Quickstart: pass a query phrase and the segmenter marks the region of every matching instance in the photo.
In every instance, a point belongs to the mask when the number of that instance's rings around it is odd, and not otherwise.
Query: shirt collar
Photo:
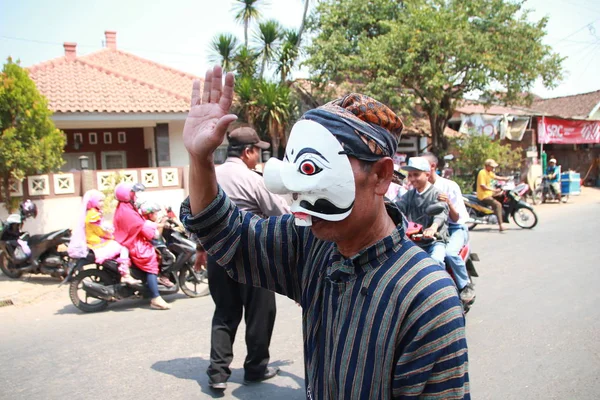
[[[327,276],[333,283],[340,283],[349,281],[368,271],[378,268],[386,262],[392,254],[396,253],[401,246],[405,235],[402,221],[397,221],[398,217],[394,206],[386,204],[387,212],[397,225],[395,230],[388,236],[383,238],[377,242],[362,250],[354,256],[347,258],[341,255],[336,245],[334,245],[332,254],[330,258],[330,263],[327,269]]]

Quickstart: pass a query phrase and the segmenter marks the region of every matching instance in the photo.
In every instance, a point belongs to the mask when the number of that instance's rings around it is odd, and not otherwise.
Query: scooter
[[[474,262],[480,261],[479,256],[475,253],[471,252],[470,243],[468,243],[460,250],[459,254],[461,258],[465,263],[470,282],[473,282],[473,277],[480,277],[475,267]],[[412,242],[427,244],[432,242],[436,239],[426,238],[423,235],[423,225],[409,221],[406,231],[407,236]],[[453,280],[456,286],[457,286],[456,276],[450,266],[446,261],[445,266],[446,270]],[[469,303],[463,301],[463,308],[465,313],[467,313],[475,301],[474,297]]]
[[[554,190],[554,189],[550,183],[548,176],[544,176],[540,185],[536,189],[536,196],[540,199],[541,203],[545,203],[549,201],[559,201],[558,194]],[[562,202],[567,202],[569,198],[569,194],[562,194],[561,199]]]
[[[72,259],[67,276],[62,284],[69,283],[69,293],[72,303],[80,310],[86,312],[97,312],[105,310],[111,302],[116,302],[127,298],[148,297],[149,293],[146,283],[146,274],[133,264],[130,269],[131,275],[143,283],[137,284],[125,284],[120,282],[120,274],[118,270],[118,264],[116,260],[108,260],[101,264],[95,263],[95,257],[91,249],[86,258],[78,259]],[[196,255],[196,245],[174,229],[173,224],[166,224],[163,233],[166,243],[166,248],[156,248],[160,255],[159,274],[168,278],[172,285],[166,286],[159,281],[159,292],[161,296],[175,294],[181,289],[187,296],[192,298],[205,296],[209,294],[207,281],[204,276],[193,268]]]
[[[502,190],[501,194],[495,198],[502,204],[502,219],[504,223],[509,223],[510,216],[518,226],[524,229],[532,229],[538,224],[538,218],[532,206],[523,200],[515,189],[511,190]],[[479,224],[494,225],[498,224],[498,220],[493,210],[485,204],[480,201],[475,194],[467,194],[462,196],[470,218],[467,224],[468,229],[471,230]]]
[[[479,256],[471,251],[470,243],[468,243],[460,250],[459,254],[461,258],[465,263],[469,280],[473,283],[473,277],[480,277],[473,263],[480,261]],[[426,245],[432,243],[438,236],[437,232],[435,238],[426,238],[423,234],[424,229],[422,225],[416,222],[408,222],[405,231],[408,238],[415,243],[420,243]],[[445,265],[445,269],[452,278],[456,286],[458,287],[456,277],[450,265],[446,261]],[[437,205],[434,204],[426,208],[426,214],[433,215],[439,213],[439,209]],[[463,302],[463,308],[465,313],[468,312],[475,301],[475,296],[470,302]]]
[[[20,204],[20,214],[12,214],[8,217],[0,239],[0,268],[5,275],[13,279],[19,279],[23,273],[44,274],[63,279],[66,274],[69,258],[66,250],[66,246],[70,239],[71,233],[70,229],[64,229],[41,235],[31,235],[21,230],[26,218],[35,218],[37,214],[37,208],[31,200],[27,200]]]

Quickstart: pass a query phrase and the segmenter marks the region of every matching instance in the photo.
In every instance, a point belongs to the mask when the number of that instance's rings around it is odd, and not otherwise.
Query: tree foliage
[[[457,106],[467,93],[479,93],[486,98],[512,104],[527,102],[521,93],[529,92],[538,78],[548,87],[554,86],[561,78],[561,59],[549,46],[542,44],[548,18],[531,23],[528,11],[523,8],[524,1],[488,0],[373,0],[368,2],[357,0],[324,0],[318,6],[313,18],[312,28],[316,36],[308,50],[309,58],[307,62],[316,81],[324,83],[349,81],[362,90],[389,104],[400,112],[412,96],[428,115],[432,133],[433,149],[438,154],[447,148],[447,142],[443,135],[443,131]]]
[[[519,149],[513,150],[509,144],[503,145],[495,141],[484,135],[471,134],[460,138],[455,138],[450,141],[450,146],[455,156],[453,163],[453,167],[456,175],[455,179],[459,184],[464,192],[468,193],[472,191],[472,186],[476,172],[483,168],[485,160],[491,158],[495,160],[499,165],[498,169],[509,175],[520,168],[523,157],[523,150]]]
[[[26,175],[51,172],[59,168],[64,162],[62,155],[66,140],[63,132],[57,129],[50,117],[52,113],[48,108],[46,99],[38,91],[34,83],[29,77],[27,72],[10,58],[4,64],[0,80],[0,175],[4,198],[10,201],[9,179],[22,180]]]
[[[297,118],[299,110],[298,101],[290,87],[289,77],[297,66],[301,50],[300,43],[301,37],[299,32],[292,29],[284,29],[277,20],[259,21],[260,11],[254,6],[262,3],[258,1],[239,1],[236,18],[241,21],[243,5],[255,7],[252,19],[256,22],[252,46],[239,45],[233,34],[221,34],[214,37],[209,59],[219,63],[228,71],[234,72],[236,76],[235,100],[233,110],[240,117],[238,121],[252,125],[263,139],[272,142],[272,156],[279,157],[286,142],[286,134],[292,122]],[[302,26],[304,26],[307,12],[303,14]],[[305,0],[305,12],[310,0]],[[269,76],[272,71],[274,76]]]

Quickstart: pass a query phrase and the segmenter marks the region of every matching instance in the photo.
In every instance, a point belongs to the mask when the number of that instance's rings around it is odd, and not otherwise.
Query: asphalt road
[[[481,276],[476,282],[477,300],[467,319],[467,335],[470,351],[470,372],[472,396],[477,399],[598,399],[600,393],[600,195],[573,200],[573,204],[539,206],[540,223],[533,231],[526,231],[510,225],[507,233],[499,234],[495,228],[478,227],[472,234],[473,247],[482,260],[477,266]],[[189,299],[182,295],[170,297],[174,309],[166,312],[153,311],[141,300],[122,302],[99,314],[82,314],[71,305],[65,288],[55,288],[55,282],[35,277],[29,283],[53,288],[29,303],[0,308],[0,399],[129,399],[133,400],[213,398],[205,372],[208,364],[210,329],[213,306],[211,298]],[[243,386],[244,329],[242,324],[235,347],[234,372],[223,398],[304,400],[303,367],[300,309],[290,300],[279,296],[277,320],[271,348],[272,364],[281,367],[281,374],[266,383]]]

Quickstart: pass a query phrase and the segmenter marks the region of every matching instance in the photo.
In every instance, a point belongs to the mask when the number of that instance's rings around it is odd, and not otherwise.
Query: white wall
[[[169,136],[170,158],[171,166],[175,167],[178,166],[185,166],[189,164],[189,159],[188,154],[183,143],[183,133],[184,121],[169,122]]]
[[[31,234],[41,234],[72,227],[77,220],[81,205],[81,197],[65,197],[61,198],[55,198],[43,200],[33,200],[38,209],[38,216],[34,219],[28,219],[25,223],[23,229]],[[8,214],[3,203],[0,207],[0,220],[5,221]]]
[[[31,234],[41,234],[67,228],[72,229],[74,224],[77,222],[81,208],[82,197],[64,197],[41,200],[33,200],[38,209],[38,216],[34,219],[28,219],[24,225],[23,229]],[[184,189],[172,189],[170,190],[160,190],[144,192],[143,196],[147,199],[151,199],[164,207],[170,206],[178,216],[181,203],[185,198]],[[5,221],[9,214],[0,202],[0,220]],[[112,213],[106,215],[107,219],[112,219]]]

